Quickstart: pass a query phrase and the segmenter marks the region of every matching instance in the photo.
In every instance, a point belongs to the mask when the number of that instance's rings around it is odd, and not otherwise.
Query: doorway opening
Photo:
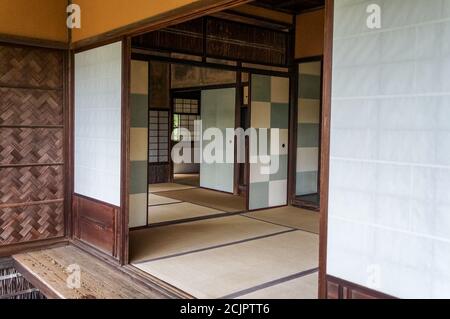
[[[299,35],[296,26],[304,14],[323,12],[323,2],[299,1],[293,6],[288,5],[293,1],[260,1],[135,37],[132,42],[131,80],[130,179],[130,261],[132,266],[197,298],[316,298],[318,289],[319,245],[318,182],[319,178],[320,138],[317,134],[320,124],[321,64],[307,65],[297,58],[296,40]],[[230,129],[234,132],[239,129],[249,134],[229,136],[225,133]],[[252,151],[255,144],[257,160]]]

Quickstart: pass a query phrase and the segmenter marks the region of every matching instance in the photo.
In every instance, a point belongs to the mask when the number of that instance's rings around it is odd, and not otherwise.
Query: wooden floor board
[[[135,282],[129,276],[94,257],[73,246],[67,246],[58,248],[38,251],[21,254],[13,256],[15,266],[19,272],[45,295],[50,298],[69,299],[159,299],[168,297],[161,294]],[[67,283],[71,275],[70,266],[74,269],[79,268],[81,272],[79,287],[71,288]]]

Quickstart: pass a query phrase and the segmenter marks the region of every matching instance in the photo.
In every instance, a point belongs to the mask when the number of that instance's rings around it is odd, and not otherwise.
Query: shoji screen
[[[235,87],[226,89],[208,90],[202,91],[201,102],[201,115],[203,135],[204,137],[204,132],[210,128],[219,128],[225,138],[227,128],[235,128],[235,117],[236,91]],[[208,163],[202,162],[200,166],[200,186],[220,191],[232,193],[234,189],[234,163]],[[230,141],[224,139],[223,148],[223,154],[225,154],[226,148],[226,143],[232,142],[234,151],[234,140]],[[210,141],[202,141],[202,145],[203,149],[207,148]]]
[[[130,182],[130,200],[129,223],[130,227],[147,226],[148,183],[147,182],[148,172],[149,122],[148,118],[149,114],[149,63],[146,61],[132,61],[131,63],[131,81],[130,85],[131,95],[131,99],[130,103],[131,111],[130,146],[130,169],[131,173]]]
[[[361,1],[335,0],[335,6],[331,146],[328,252],[328,274],[401,298],[450,297],[450,41],[450,1],[421,0]],[[381,29],[368,29],[367,20],[372,13],[367,13],[374,3],[381,7]]]
[[[99,200],[115,206],[120,206],[121,142],[121,117],[122,45],[120,41],[112,44],[75,54],[75,186],[75,193]]]
[[[263,174],[261,162],[250,164],[249,207],[252,210],[287,205],[288,163],[288,145],[289,135],[288,131],[289,123],[289,78],[274,77],[262,75],[252,75],[251,80],[251,127],[257,129],[279,129],[279,135],[278,148],[268,136],[268,147],[267,152],[261,151],[261,155],[269,155],[272,163],[277,160],[279,164],[279,169],[271,174]],[[251,136],[250,143],[253,143]]]

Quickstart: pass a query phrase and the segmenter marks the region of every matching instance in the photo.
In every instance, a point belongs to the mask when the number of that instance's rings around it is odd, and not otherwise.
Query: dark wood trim
[[[289,146],[288,150],[289,154],[288,159],[288,185],[287,189],[288,195],[288,203],[291,203],[295,197],[296,185],[297,147],[297,134],[298,100],[298,67],[296,63],[293,63],[290,68],[290,88],[289,129]],[[296,19],[295,17],[293,27],[294,31],[291,35],[291,51],[289,56],[293,58],[295,57],[296,40]]]
[[[355,299],[359,300],[366,299],[397,299],[397,298],[363,286],[344,280],[331,276],[327,275],[327,299]]]
[[[37,128],[56,129],[62,129],[65,127],[62,125],[0,125],[0,128],[17,128],[21,129],[28,128],[36,129]]]
[[[4,34],[0,34],[0,44],[8,44],[28,46],[32,46],[42,48],[54,49],[65,50],[69,50],[69,43],[65,42],[49,40],[35,38]]]
[[[235,104],[235,129],[240,128],[241,120],[241,109],[243,102],[243,96],[242,75],[242,71],[237,71],[236,74],[236,83],[235,87],[236,89],[235,99],[236,97]],[[238,196],[240,192],[239,189],[240,170],[241,166],[238,162],[238,138],[236,135],[234,138],[234,172],[233,191],[234,195]]]
[[[291,200],[291,205],[296,207],[313,211],[318,212],[320,212],[320,208],[316,205],[315,204],[304,201],[295,198]]]
[[[122,41],[123,48],[122,65],[122,132],[121,139],[122,143],[121,166],[121,208],[118,221],[119,229],[119,238],[115,238],[118,242],[118,256],[119,260],[122,265],[128,264],[129,260],[129,211],[130,159],[130,139],[131,113],[129,99],[131,92],[131,37],[125,37]]]
[[[64,238],[55,238],[57,239],[43,240],[25,243],[23,243],[0,247],[0,258],[5,257],[9,257],[16,254],[24,252],[29,251],[44,249],[48,249],[56,247],[64,246],[68,244],[68,239]]]
[[[18,86],[16,85],[12,85],[2,84],[0,87],[2,89],[6,88],[7,89],[27,90],[46,91],[54,91],[58,92],[63,90],[63,87],[59,87],[55,88],[45,86],[39,87],[34,86],[30,85],[22,85]]]
[[[293,72],[292,76],[295,80],[295,93],[291,98],[295,106],[291,116],[291,131],[293,136],[291,140],[294,151],[294,154],[290,157],[293,161],[290,166],[291,172],[290,170],[291,181],[289,185],[290,199],[290,203],[293,205],[301,208],[310,209],[314,211],[320,211],[320,202],[319,205],[299,199],[296,193],[297,172],[296,171],[297,162],[298,132],[298,116],[299,106],[298,102],[299,98],[299,93],[298,89],[299,85],[299,68],[300,64],[314,62],[321,62],[321,80],[320,117],[320,127],[322,128],[323,97],[322,99],[323,91],[323,76],[324,72],[323,70],[324,64],[322,55],[318,56],[296,59],[293,68]],[[317,184],[318,194],[320,194],[320,183],[321,169],[320,164],[322,156],[321,149],[322,132],[320,130],[319,135],[319,158],[318,177]]]
[[[196,91],[213,90],[218,89],[235,88],[237,87],[236,83],[229,83],[227,84],[216,84],[199,86],[195,87],[177,88],[171,89],[172,92],[176,93],[183,92]],[[183,114],[181,113],[175,113],[178,114]],[[177,64],[175,63],[170,63],[173,64]],[[192,115],[196,115],[194,114],[189,114]],[[236,71],[236,73],[238,72],[240,71]]]
[[[250,186],[251,188],[250,180],[251,176],[250,172],[251,168],[250,157],[250,136],[245,136],[245,145],[246,153],[245,168],[246,172],[245,177],[245,183],[247,187],[246,192],[246,210],[250,212]],[[252,81],[253,73],[248,72],[248,106],[247,104],[248,113],[247,118],[248,116],[249,127],[252,127],[252,120],[251,122],[252,114]]]
[[[233,11],[233,9],[228,9],[230,10],[226,10],[212,14],[211,17],[250,26],[252,26],[271,31],[287,33],[292,26],[292,24],[275,21],[263,16],[257,16],[237,11]],[[290,19],[293,19],[292,15]]]
[[[150,98],[152,88],[151,87],[151,73],[152,69],[150,60],[146,61],[147,63],[147,82],[148,80],[147,87],[148,91],[147,98],[147,110],[148,108],[147,115],[147,142],[146,149],[147,153],[146,162],[147,163],[146,170],[146,181],[147,194],[150,194],[149,181],[149,168],[150,162],[149,164],[150,154],[150,112],[151,96]],[[149,196],[146,196],[146,225],[150,224],[149,223],[148,208],[149,210]],[[133,53],[131,56],[131,60],[133,60]],[[170,100],[171,104],[172,104],[172,99]],[[127,230],[130,232],[132,229]],[[131,128],[131,122],[130,124],[130,130]],[[127,246],[130,246],[129,242]],[[169,70],[171,72],[170,67]],[[131,72],[130,75],[131,78]],[[128,214],[129,216],[129,211]]]
[[[134,60],[149,61],[149,60],[154,61],[165,62],[175,64],[180,64],[193,66],[205,68],[209,68],[218,69],[236,72],[240,71],[243,73],[249,73],[265,75],[272,76],[285,77],[289,77],[289,71],[284,72],[280,71],[274,71],[262,69],[247,67],[242,67],[239,63],[235,65],[231,65],[215,63],[198,61],[169,57],[154,55],[152,51],[148,51],[148,54],[144,53],[137,53],[135,49],[132,56]],[[264,66],[269,66],[264,64],[246,63],[249,64]],[[143,52],[148,50],[137,49]],[[279,67],[284,68],[289,69],[286,67]]]
[[[254,15],[242,12],[239,11],[232,8],[233,9],[224,10],[224,12],[245,18],[258,20],[264,22],[280,29],[283,28],[287,29],[291,27],[294,23],[295,19],[295,16],[293,19],[291,23],[284,22],[265,17],[261,16]],[[252,23],[248,23],[246,24],[250,24]]]
[[[65,111],[66,113],[66,129],[65,133],[66,151],[66,165],[65,169],[66,175],[66,200],[68,208],[66,219],[66,236],[71,239],[73,238],[74,228],[74,221],[72,207],[72,198],[74,191],[74,132],[75,92],[74,51],[68,51],[67,75],[66,84],[67,88],[66,97],[67,102]]]
[[[71,48],[76,49],[88,47],[94,44],[105,41],[107,42],[113,39],[117,39],[123,36],[136,36],[174,25],[201,17],[210,14],[250,2],[252,0],[203,0],[186,5],[140,21],[91,37],[74,42],[71,44]]]
[[[12,164],[0,165],[0,169],[5,168],[13,168],[32,167],[41,167],[45,166],[49,167],[56,166],[64,166],[64,163],[26,163],[24,164]],[[0,128],[4,128],[2,127],[0,126]]]
[[[63,153],[65,181],[64,188],[64,213],[65,236],[71,236],[71,224],[70,220],[71,212],[71,197],[72,189],[71,185],[73,177],[71,173],[71,159],[70,161],[71,154],[70,150],[71,140],[71,120],[72,116],[71,112],[70,93],[70,63],[71,59],[69,50],[64,55],[63,82],[63,104],[64,130],[63,134],[64,146]]]
[[[324,56],[322,55],[317,55],[315,56],[299,58],[295,59],[294,62],[294,63],[298,64],[303,63],[314,62],[323,61]]]
[[[323,79],[322,106],[321,151],[321,161],[320,168],[321,172],[320,185],[320,237],[319,260],[319,298],[326,299],[327,295],[327,246],[328,224],[329,169],[330,159],[330,145],[331,105],[332,83],[332,66],[333,44],[334,0],[326,0],[325,7],[325,25],[324,48]]]
[[[53,200],[47,200],[35,202],[31,202],[15,203],[6,203],[0,204],[0,209],[10,208],[14,208],[31,206],[44,205],[48,204],[63,203],[64,201],[64,199],[57,199]]]
[[[169,76],[169,97],[170,101],[169,102],[169,129],[170,129],[169,134],[169,155],[168,153],[169,159],[169,182],[172,183],[174,182],[174,165],[171,154],[173,148],[175,144],[172,138],[172,134],[174,131],[174,98],[172,90],[171,92],[172,82],[172,64],[168,64]],[[198,105],[198,112],[200,115],[201,109],[201,98],[199,98]],[[147,213],[147,226],[148,224],[148,211]],[[150,98],[149,101],[150,104]],[[148,196],[147,199],[148,202]]]
[[[141,226],[130,229],[130,231],[136,231],[146,229],[156,228],[166,226],[182,224],[189,223],[197,221],[201,221],[215,219],[240,215],[246,213],[246,211],[242,211],[238,212],[227,212],[219,213],[207,216],[196,217],[184,219],[174,220],[165,222],[157,223],[150,223],[146,226]],[[167,206],[179,204],[180,203],[172,203],[174,204],[159,205],[162,206]],[[151,205],[150,208],[152,207]]]

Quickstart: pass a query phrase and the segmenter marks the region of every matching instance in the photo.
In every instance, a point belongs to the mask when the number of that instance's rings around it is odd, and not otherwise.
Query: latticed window
[[[199,100],[195,99],[175,99],[174,102],[173,129],[174,127],[173,141],[181,141],[181,137],[180,130],[182,128],[187,130],[190,132],[192,140],[198,140],[199,137],[197,132],[195,130],[195,121],[200,120],[200,116],[199,113],[200,109]]]
[[[169,111],[155,111],[150,111],[149,116],[150,129],[149,132],[149,163],[165,163],[169,162],[169,140],[170,136],[169,121]]]

